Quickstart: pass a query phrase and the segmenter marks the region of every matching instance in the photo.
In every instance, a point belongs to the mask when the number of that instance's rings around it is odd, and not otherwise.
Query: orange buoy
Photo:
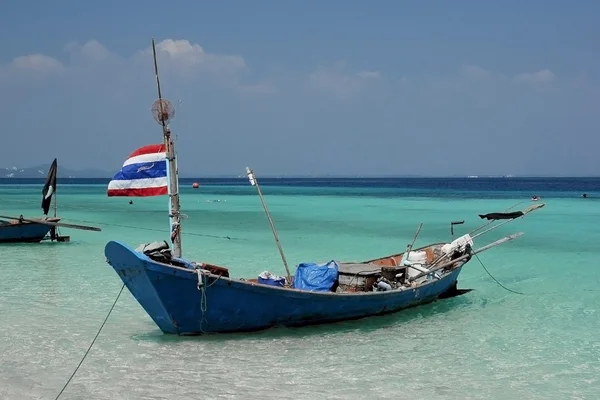
[[[194,182],[192,185],[193,188],[199,188],[199,184],[198,182]]]

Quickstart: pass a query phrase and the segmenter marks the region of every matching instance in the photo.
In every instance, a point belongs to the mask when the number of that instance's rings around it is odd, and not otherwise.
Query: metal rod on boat
[[[463,220],[461,221],[453,221],[450,223],[451,227],[451,237],[453,241],[454,239],[454,225],[460,225],[464,224],[465,221]]]
[[[428,272],[423,272],[409,279],[411,282],[422,277],[430,274],[433,272],[451,265],[454,264],[474,255],[478,254],[491,248],[515,239],[523,235],[523,232],[520,232],[510,235],[491,243],[469,253],[459,257],[446,263],[439,265],[429,269]]]
[[[291,285],[291,275],[278,235],[277,231],[273,222],[269,211],[266,203],[263,197],[262,192],[254,174],[253,170],[246,166],[246,173],[251,185],[256,187],[259,197],[266,214],[273,234],[281,257],[287,274],[287,280]]]

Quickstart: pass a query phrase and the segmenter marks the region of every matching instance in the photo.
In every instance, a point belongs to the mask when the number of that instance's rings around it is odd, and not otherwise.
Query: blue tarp
[[[338,277],[338,265],[335,261],[331,261],[325,264],[307,263],[302,263],[298,265],[294,279],[293,287],[298,289],[314,291],[330,291]]]

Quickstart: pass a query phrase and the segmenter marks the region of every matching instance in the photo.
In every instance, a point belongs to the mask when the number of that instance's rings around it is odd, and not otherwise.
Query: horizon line
[[[480,179],[517,179],[540,178],[558,178],[562,179],[577,178],[600,178],[600,175],[520,175],[522,176],[506,175],[334,175],[283,175],[265,174],[260,177],[263,179],[321,179],[325,178],[342,179],[392,179],[396,178],[411,179],[471,179],[475,180]],[[241,179],[246,180],[247,176],[236,176],[224,174],[226,175],[183,176],[179,179]],[[0,177],[1,180],[45,180],[47,176],[33,177],[6,177]],[[59,179],[112,179],[112,176],[80,177],[62,176],[58,176]]]

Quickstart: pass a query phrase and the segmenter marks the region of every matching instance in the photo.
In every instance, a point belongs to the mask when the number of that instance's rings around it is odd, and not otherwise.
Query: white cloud
[[[546,83],[554,81],[557,79],[556,75],[548,69],[544,69],[539,71],[531,73],[521,73],[517,75],[513,78],[513,82],[518,83]]]
[[[550,69],[543,69],[533,73],[527,72],[519,73],[511,79],[510,77],[504,74],[493,72],[476,65],[466,65],[462,67],[461,71],[464,78],[472,80],[479,80],[494,81],[500,84],[505,84],[511,81],[514,83],[545,83],[557,80],[556,76]]]
[[[361,71],[355,74],[357,75],[357,76],[364,79],[377,79],[381,78],[381,76],[380,72],[376,71]]]
[[[82,45],[76,42],[71,42],[65,46],[64,50],[71,55],[73,62],[84,61],[96,61],[96,62],[105,60],[114,55],[102,44],[95,40],[90,40]]]
[[[327,93],[339,99],[346,99],[361,93],[368,88],[370,84],[381,79],[381,73],[377,71],[369,71],[365,70],[356,72],[348,72],[346,66],[346,62],[339,62],[330,67],[320,66],[312,73],[308,76],[308,82],[311,88],[318,91]]]
[[[15,58],[8,64],[4,66],[0,66],[0,77],[9,80],[16,78],[45,78],[61,72],[64,68],[64,65],[57,59],[41,54],[30,54],[32,55],[20,56]]]
[[[221,75],[226,74],[230,75],[240,73],[247,68],[243,56],[211,53],[206,52],[199,44],[193,44],[187,40],[180,40],[166,39],[156,44],[157,57],[160,63],[165,65],[165,67],[182,74],[202,72],[207,72]],[[152,57],[152,49],[150,45],[146,49],[138,51],[134,56],[135,59],[145,61]]]
[[[61,62],[51,57],[46,56],[42,54],[32,54],[34,55],[21,56],[14,59],[12,63],[12,67],[19,69],[27,69],[37,71],[41,71],[54,70],[61,69],[63,66]]]
[[[491,76],[492,74],[491,72],[479,66],[475,65],[466,65],[462,67],[462,72],[465,77],[470,78],[483,78]]]
[[[108,72],[113,71],[121,76],[133,73],[139,74],[141,62],[147,67],[144,71],[152,71],[152,47],[148,46],[128,56],[122,57],[112,52],[96,40],[90,40],[84,43],[72,42],[63,47],[67,57],[65,63],[46,55],[36,54],[17,57],[11,63],[0,67],[0,78],[9,83],[16,76],[27,78],[34,76],[43,77],[58,71],[69,70],[67,77],[82,80],[95,78],[100,68]],[[166,39],[156,43],[157,56],[161,73],[167,80],[170,75],[186,82],[204,77],[209,77],[210,82],[247,94],[268,94],[277,91],[273,83],[258,82],[244,83],[242,78],[249,72],[243,57],[239,55],[223,54],[207,52],[202,46],[183,39]]]

